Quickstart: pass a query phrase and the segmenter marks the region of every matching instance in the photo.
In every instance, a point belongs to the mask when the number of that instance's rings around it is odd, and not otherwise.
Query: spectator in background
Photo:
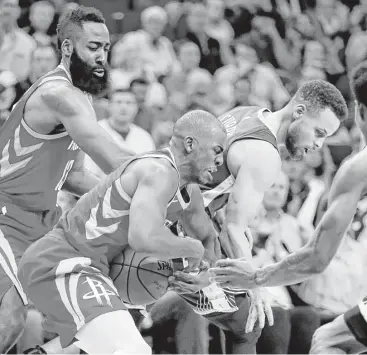
[[[16,94],[15,87],[17,80],[13,73],[9,71],[0,71],[0,128],[4,124],[8,117],[10,113],[14,99]]]
[[[136,98],[133,92],[129,90],[117,90],[111,93],[110,98],[110,115],[108,119],[99,121],[99,123],[111,136],[114,141],[120,146],[132,152],[132,154],[138,154],[154,150],[155,146],[154,142],[150,134],[133,123],[135,119],[138,109]],[[85,162],[87,168],[98,177],[104,177],[103,173],[90,158],[86,155]]]
[[[263,205],[263,210],[259,212],[258,218],[251,229],[254,237],[254,263],[258,268],[281,260],[289,254],[303,247],[311,237],[313,233],[313,225],[301,226],[298,220],[282,210],[287,198],[289,187],[288,177],[283,171],[277,180],[269,190],[264,194]],[[313,333],[320,325],[320,319],[317,313],[310,307],[293,307],[292,300],[286,287],[273,287],[267,289],[271,301],[275,320],[273,328],[266,325],[258,342],[256,350],[260,353],[295,353],[304,354],[309,352]]]
[[[250,32],[252,27],[251,22],[254,16],[255,8],[251,2],[246,2],[242,0],[226,0],[225,3],[226,8],[225,11],[225,17],[229,22],[234,30],[234,34],[235,38],[241,37],[243,35]]]
[[[209,36],[215,39],[220,43],[226,43],[228,46],[234,38],[234,31],[231,25],[224,17],[225,7],[224,0],[206,0],[208,16],[208,22],[206,27],[206,31]]]
[[[45,0],[44,0],[33,3],[31,6],[29,15],[30,23],[30,29],[29,34],[34,38],[38,45],[49,45],[54,42],[54,40],[49,32],[50,27],[53,22],[56,13],[55,8],[52,2]]]
[[[22,81],[26,79],[29,73],[30,67],[30,61],[31,55],[36,45],[34,39],[24,31],[18,27],[17,23],[20,13],[19,0],[0,0],[0,32],[3,32],[2,44],[0,42],[0,70],[9,70],[13,72],[17,78],[18,81]]]
[[[146,79],[142,78],[137,78],[132,81],[130,85],[130,89],[135,95],[138,107],[138,111],[134,120],[134,124],[142,128],[151,134],[154,124],[154,116],[152,112],[146,104],[147,95],[150,85]]]
[[[168,1],[164,7],[168,16],[167,23],[164,33],[165,36],[172,41],[183,38],[187,30],[186,16],[185,9],[185,4],[175,0],[173,1]]]
[[[144,10],[141,15],[142,29],[137,31],[135,40],[147,65],[151,68],[157,78],[167,75],[171,71],[176,59],[173,46],[169,39],[163,36],[163,33],[168,20],[166,11],[162,8],[158,6],[152,6]]]
[[[226,47],[224,43],[220,43],[215,39],[209,36],[205,30],[208,23],[208,13],[205,4],[201,3],[192,3],[188,9],[187,23],[188,25],[188,32],[185,37],[190,41],[194,42],[199,47],[201,55],[200,67],[207,70],[212,74],[219,68],[225,64],[229,64],[232,59],[232,56],[229,47]]]
[[[154,72],[148,68],[146,61],[140,49],[139,45],[136,41],[136,35],[128,33],[112,48],[111,59],[110,88],[113,91],[119,89],[124,89],[128,88],[133,80],[139,78],[144,78],[150,82],[156,80]]]
[[[275,70],[271,65],[259,63],[259,59],[255,50],[245,43],[237,42],[235,46],[235,64],[229,65],[219,69],[215,75],[216,79],[222,83],[222,85],[227,82],[232,82],[233,84],[241,78],[244,78],[249,81],[251,88],[248,98],[249,104],[265,107],[276,110],[282,108],[286,102],[291,98],[288,92],[285,88],[279,76]]]
[[[17,83],[16,87],[16,96],[14,102],[15,104],[21,97],[29,88],[34,83],[41,77],[50,71],[51,71],[57,67],[59,61],[58,54],[55,48],[51,45],[46,46],[42,46],[36,47],[32,53],[30,65],[30,71],[28,77],[24,81]]]

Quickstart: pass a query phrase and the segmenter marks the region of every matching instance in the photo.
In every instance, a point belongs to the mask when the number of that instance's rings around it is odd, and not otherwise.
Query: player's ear
[[[72,41],[70,39],[66,39],[62,42],[61,46],[61,50],[64,55],[68,57],[72,57],[71,56],[74,50]]]
[[[293,118],[296,120],[302,117],[302,116],[306,111],[306,106],[304,104],[300,104],[296,106],[293,113]]]
[[[195,140],[193,137],[187,136],[184,139],[184,147],[187,154],[189,154],[194,150]]]

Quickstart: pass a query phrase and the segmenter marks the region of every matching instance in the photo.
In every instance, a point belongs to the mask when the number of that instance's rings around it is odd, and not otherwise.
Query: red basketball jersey
[[[11,204],[21,207],[24,211],[37,212],[55,210],[57,193],[61,188],[72,166],[79,149],[61,125],[56,133],[46,135],[35,132],[28,126],[23,117],[25,106],[27,101],[36,89],[48,81],[59,80],[72,82],[65,70],[60,66],[53,71],[47,74],[34,83],[14,107],[7,120],[0,131],[0,206]]]
[[[260,140],[268,142],[278,150],[276,138],[267,126],[262,122],[260,118],[267,109],[262,108],[255,106],[246,107],[240,106],[220,116],[219,119],[225,127],[227,132],[227,147],[224,153],[224,164],[218,168],[217,172],[213,173],[213,180],[209,183],[201,186],[204,203],[211,218],[214,213],[226,205],[230,192],[235,180],[228,168],[226,161],[229,148],[234,142],[245,139],[251,139]]]
[[[55,227],[56,229],[61,228],[67,241],[84,256],[90,258],[93,266],[98,267],[103,273],[108,273],[109,268],[109,264],[128,244],[129,214],[131,199],[124,190],[120,178],[129,164],[139,159],[150,158],[154,158],[167,159],[179,174],[172,155],[169,149],[148,153],[126,158],[126,162],[100,182],[95,188],[81,198],[76,204],[74,208],[65,213]],[[179,185],[177,185],[177,193],[179,190]]]

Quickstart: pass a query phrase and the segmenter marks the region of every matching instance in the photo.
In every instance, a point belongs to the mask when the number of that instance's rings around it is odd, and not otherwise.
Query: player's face
[[[201,138],[200,141],[196,143],[196,148],[193,152],[192,157],[192,165],[193,181],[202,184],[210,184],[213,178],[212,175],[213,172],[217,171],[217,168],[223,164],[223,156],[224,148],[226,140],[226,134],[223,132],[218,132],[217,137],[205,138]]]
[[[108,76],[107,59],[110,48],[110,41],[108,29],[103,23],[87,22],[83,24],[83,28],[79,37],[75,44],[70,63],[70,70],[74,85],[82,90],[92,94],[98,94],[106,89],[108,82]]]
[[[133,93],[127,92],[117,92],[112,95],[110,106],[110,110],[111,116],[117,123],[123,123],[121,124],[130,123],[134,120],[138,110],[136,99]]]
[[[278,178],[268,191],[266,191],[264,195],[263,204],[266,210],[281,209],[285,203],[288,194],[289,184],[288,178],[283,171]]]
[[[328,108],[321,111],[315,116],[308,115],[304,106],[302,105],[298,105],[293,114],[294,120],[289,127],[288,130],[285,142],[287,150],[293,159],[300,159],[307,154],[308,151],[319,149],[323,146],[325,139],[335,133],[338,129],[340,125],[340,122],[334,113]]]

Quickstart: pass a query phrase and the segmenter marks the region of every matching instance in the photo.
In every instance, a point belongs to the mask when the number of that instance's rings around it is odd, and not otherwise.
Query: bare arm
[[[322,272],[329,264],[336,253],[342,239],[355,213],[359,199],[367,181],[367,171],[364,164],[367,158],[367,152],[362,152],[357,155],[345,163],[339,170],[334,180],[330,193],[328,209],[321,220],[316,229],[314,236],[308,244],[297,252],[290,255],[279,263],[260,269],[256,274],[256,284],[259,286],[273,286],[293,284],[303,281],[312,275]]]
[[[200,241],[189,238],[180,238],[171,233],[169,229],[164,226],[168,203],[172,199],[176,192],[178,176],[174,169],[155,163],[147,169],[145,168],[137,175],[138,183],[136,190],[132,198],[129,217],[129,243],[132,248],[140,252],[151,254],[165,258],[178,258],[189,257],[201,259],[204,249]]]
[[[229,240],[233,245],[232,249],[235,258],[245,257],[249,260],[252,259],[250,244],[245,236],[245,232],[247,232],[249,223],[254,219],[261,205],[265,191],[272,185],[276,176],[280,170],[280,159],[279,155],[272,145],[266,142],[257,140],[242,140],[233,144],[229,150],[227,158],[227,164],[231,172],[236,179],[226,207],[226,211],[225,228],[228,233]]]
[[[62,123],[69,134],[79,147],[92,158],[99,167],[107,174],[116,169],[126,157],[126,155],[131,155],[131,151],[124,151],[116,145],[110,136],[98,123],[93,109],[87,101],[87,98],[78,90],[68,84],[58,83],[58,86],[49,90],[41,95],[43,101],[55,114],[58,120]]]
[[[72,169],[69,173],[65,182],[62,189],[69,192],[78,197],[80,197],[92,189],[99,183],[100,179],[91,172],[85,168],[84,162],[85,154],[84,152],[80,152],[77,157]]]
[[[192,236],[202,242],[205,249],[204,259],[211,264],[217,260],[216,249],[215,251],[216,244],[216,240],[218,233],[206,211],[200,189],[198,185],[192,185],[191,196],[191,200],[189,205],[186,210],[183,211],[180,216],[180,221],[187,235]]]

